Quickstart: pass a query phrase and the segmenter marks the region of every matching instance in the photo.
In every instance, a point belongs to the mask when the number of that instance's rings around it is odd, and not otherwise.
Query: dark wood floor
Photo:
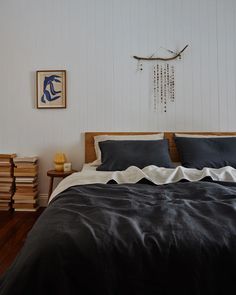
[[[41,207],[37,212],[18,212],[0,211],[0,275],[3,274],[13,261],[23,244],[28,232],[32,227],[35,222],[39,216],[43,211]]]

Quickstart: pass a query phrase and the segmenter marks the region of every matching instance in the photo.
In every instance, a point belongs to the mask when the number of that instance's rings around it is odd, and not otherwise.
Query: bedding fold
[[[146,167],[142,169],[137,168],[139,167],[131,166],[123,171],[118,171],[112,172],[108,171],[96,171],[96,167],[92,167],[90,164],[85,165],[81,172],[74,173],[68,177],[61,181],[50,197],[49,202],[58,194],[63,191],[72,186],[97,183],[101,183],[105,184],[112,180],[119,184],[128,183],[137,183],[142,179],[146,179],[156,185],[160,185],[177,182],[181,180],[198,181],[207,177],[208,177],[215,181],[227,181],[236,182],[236,169],[229,166],[223,167],[218,169],[210,168],[204,168],[201,170],[179,166],[173,169],[169,168],[162,168],[152,165]]]

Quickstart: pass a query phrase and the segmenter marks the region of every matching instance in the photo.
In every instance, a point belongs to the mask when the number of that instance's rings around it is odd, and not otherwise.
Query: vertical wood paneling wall
[[[158,130],[173,131],[236,131],[236,56],[236,0],[42,0],[0,1],[0,83],[1,87],[0,108],[0,152],[16,152],[20,155],[38,154],[41,161],[40,172],[41,192],[46,194],[48,182],[45,171],[51,167],[53,154],[58,150],[66,152],[75,169],[80,168],[84,160],[83,139],[83,131],[154,131]],[[186,45],[190,44],[181,61],[176,61],[176,102],[169,105],[167,114],[152,111],[151,104],[151,71],[153,63],[144,62],[144,71],[136,72],[137,63],[131,56],[135,54],[147,56],[155,53],[166,55],[162,47],[175,50],[180,49]],[[66,110],[36,110],[35,105],[35,71],[42,69],[61,69],[67,69],[68,106]]]

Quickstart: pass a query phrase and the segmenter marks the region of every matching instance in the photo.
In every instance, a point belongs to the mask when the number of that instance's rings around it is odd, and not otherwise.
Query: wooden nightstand
[[[70,175],[75,172],[79,172],[77,170],[73,170],[66,172],[62,171],[51,170],[47,171],[47,176],[51,177],[50,178],[49,190],[48,195],[48,200],[49,198],[52,193],[53,187],[54,177],[63,178],[64,178]]]

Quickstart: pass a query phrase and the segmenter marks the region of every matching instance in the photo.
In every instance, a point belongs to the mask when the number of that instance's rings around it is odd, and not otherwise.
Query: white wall
[[[48,180],[46,176],[47,169],[51,168],[53,155],[58,150],[63,151],[68,155],[75,168],[80,168],[84,159],[83,132],[88,131],[146,131],[167,130],[231,131],[236,131],[236,87],[235,78],[236,60],[235,56],[236,48],[236,0],[39,0],[0,0],[0,87],[1,91],[0,102],[0,152],[16,152],[19,156],[37,154],[40,158],[40,171],[41,193],[47,193]],[[172,49],[180,49],[187,44],[190,46],[177,66],[176,103],[169,106],[167,114],[154,113],[151,108],[150,91],[151,82],[150,78],[151,64],[145,63],[143,72],[136,72],[136,62],[131,55],[149,55],[158,50],[161,46]],[[42,69],[66,69],[68,77],[67,83],[68,107],[64,110],[39,110],[35,108],[35,71]]]

